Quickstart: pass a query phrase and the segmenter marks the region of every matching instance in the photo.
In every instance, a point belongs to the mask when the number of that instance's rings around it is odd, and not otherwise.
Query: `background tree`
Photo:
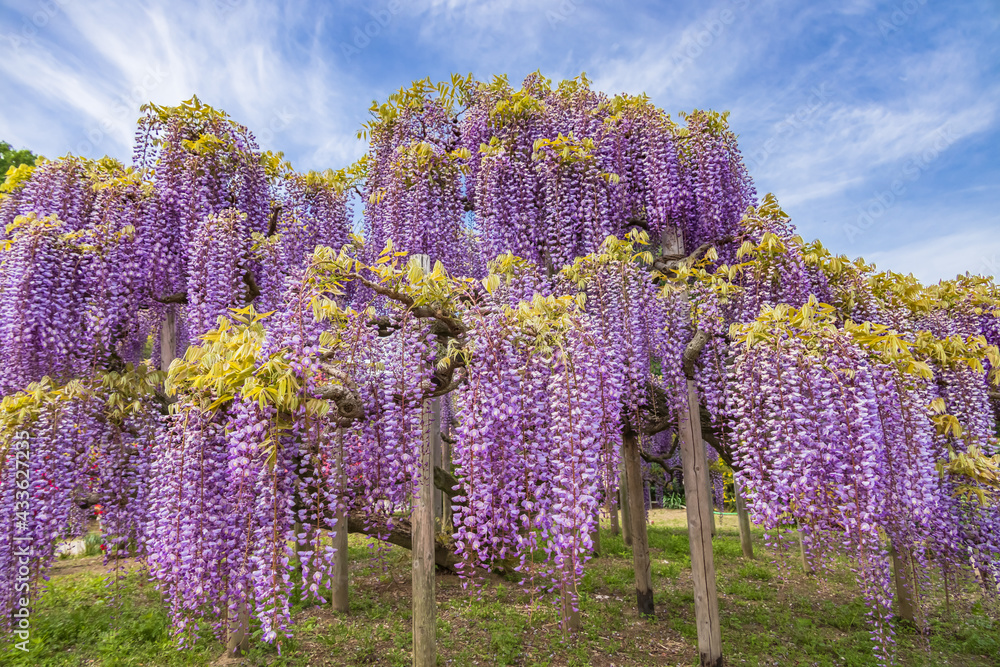
[[[23,164],[33,165],[38,157],[28,149],[14,150],[10,144],[4,141],[0,141],[0,176],[5,176],[9,168],[13,167],[17,167]]]

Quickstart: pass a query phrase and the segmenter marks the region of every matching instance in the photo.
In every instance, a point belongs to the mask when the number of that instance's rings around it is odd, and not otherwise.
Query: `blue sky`
[[[251,0],[206,0],[200,3],[87,0],[26,0],[0,3],[0,138],[51,157],[68,153],[129,159],[136,117],[144,100],[172,105],[195,94],[251,128],[264,148],[283,151],[299,170],[346,166],[365,151],[355,136],[371,102],[418,78],[445,79],[454,71],[484,78],[506,73],[514,83],[536,68],[554,80],[585,73],[605,92],[645,93],[670,113],[702,107],[728,111],[760,193],[774,192],[805,238],[820,238],[829,248],[931,281],[966,272],[1000,274],[1000,1],[946,2],[942,0],[803,2],[732,0],[689,2],[635,2],[580,0],[305,2],[262,3]]]

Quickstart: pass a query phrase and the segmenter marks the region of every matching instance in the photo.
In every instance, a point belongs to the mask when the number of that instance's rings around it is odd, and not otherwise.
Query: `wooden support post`
[[[245,600],[238,603],[236,623],[231,623],[227,613],[227,640],[226,657],[235,658],[242,657],[249,649],[249,642],[250,638],[249,629],[250,618],[248,605]]]
[[[453,514],[451,498],[447,494],[443,494],[442,503],[443,503],[442,516],[442,530],[449,533],[453,530]],[[442,437],[442,466],[445,471],[452,473],[452,446],[450,440],[446,440]],[[450,436],[449,430],[449,426],[445,425],[445,434]],[[450,400],[449,396],[447,395],[440,400]]]
[[[591,532],[592,548],[592,555],[599,558],[601,550],[600,525],[601,515],[599,507],[595,514],[594,519],[595,523],[594,528]]]
[[[706,487],[711,519],[711,537],[714,538],[717,533],[717,527],[714,502],[714,487],[706,465],[706,478],[707,483]],[[707,465],[707,456],[706,458],[706,463]]]
[[[577,597],[575,609],[572,594],[575,592],[565,588],[562,592],[562,617],[561,625],[563,633],[567,636],[580,630],[582,625],[581,620],[581,614],[579,610],[579,601]]]
[[[444,494],[434,485],[433,492],[433,504],[435,524],[436,530],[443,530],[444,502]],[[440,436],[437,442],[433,449],[433,469],[442,467],[443,459],[443,448],[444,444]],[[440,413],[439,411],[438,424],[440,430]],[[440,406],[440,398],[436,399]]]
[[[331,590],[332,606],[336,612],[349,613],[348,578],[349,571],[348,564],[348,522],[347,513],[342,505],[338,505],[333,537],[334,559],[333,578]],[[344,494],[346,487],[346,472],[343,459],[344,447],[343,429],[339,428],[337,433],[338,443],[337,455],[335,462],[335,474],[338,481],[338,494]]]
[[[623,450],[627,482],[628,498],[630,509],[633,562],[638,613],[642,616],[654,616],[654,608],[650,560],[644,506],[644,487],[641,474],[639,446],[638,438],[633,434],[626,434],[623,439]]]
[[[946,616],[950,621],[951,617],[950,599],[949,588],[949,574],[946,561],[942,565],[942,578],[945,597],[945,610]]]
[[[621,533],[620,528],[618,512],[617,494],[609,494],[606,504],[606,508],[610,518],[610,531],[612,535],[617,536]]]
[[[689,533],[699,654],[701,667],[721,667],[723,663],[715,570],[711,536],[711,499],[706,497],[708,472],[704,445],[701,429],[699,398],[696,384],[693,379],[687,379],[687,409],[680,412],[678,418]]]
[[[644,520],[647,524],[650,523],[650,511],[652,508],[652,503],[651,488],[649,482],[643,481],[643,510]]]
[[[896,591],[898,618],[916,625],[913,600],[914,599],[913,578],[909,576],[908,560],[906,550],[897,550],[895,544],[890,544],[890,548]]]
[[[737,512],[741,546],[744,557],[752,560],[754,557],[750,522],[738,480],[734,477],[734,491],[736,508]]]
[[[621,508],[622,516],[622,521],[623,541],[626,546],[632,546],[632,530],[630,506],[628,495],[628,482],[625,461],[625,447],[623,442],[620,464],[619,495],[619,504]]]
[[[440,446],[440,398],[426,400],[422,411],[423,435],[420,448],[420,457],[411,514],[412,534],[412,650],[414,667],[433,667],[436,663],[435,545],[435,534],[433,496],[433,451]],[[425,273],[430,273],[430,258],[425,255],[415,255]]]
[[[294,550],[300,573],[302,569],[302,558],[300,554],[302,549],[302,546],[299,541],[301,532],[302,533],[304,529],[302,522],[297,521],[293,523],[294,546]]]
[[[177,322],[175,309],[179,306],[171,305],[166,305],[166,311],[160,329],[160,369],[165,371],[169,368],[170,364],[177,356]]]
[[[804,538],[803,533],[800,528],[797,532],[800,555],[800,559],[803,572],[808,575],[815,574],[807,555],[804,545]]]

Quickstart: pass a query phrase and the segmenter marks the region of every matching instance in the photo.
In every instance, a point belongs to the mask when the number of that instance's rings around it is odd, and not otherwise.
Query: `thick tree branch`
[[[698,329],[684,351],[682,358],[682,368],[687,379],[694,379],[695,373],[695,364],[705,346],[711,339],[711,334],[700,329]]]
[[[666,477],[668,483],[674,480],[675,474],[682,471],[682,466],[671,466],[667,463],[667,459],[671,458],[674,454],[676,450],[676,444],[674,444],[666,457],[659,457],[646,453],[640,449],[640,455],[643,460],[650,464],[657,464],[662,468]]]
[[[667,276],[669,271],[675,271],[684,265],[692,264],[701,258],[711,247],[730,242],[734,239],[727,236],[713,243],[705,242],[698,246],[694,251],[687,255],[674,254],[661,256],[654,259],[652,268]]]
[[[268,237],[272,236],[276,233],[280,215],[282,208],[280,204],[271,209],[267,234]]]
[[[360,513],[349,513],[347,527],[348,533],[363,534],[409,550],[412,550],[412,529],[408,518],[399,518],[394,521],[391,526],[383,520],[366,519]],[[435,538],[435,561],[438,567],[453,571],[460,559],[455,553],[453,549],[440,535]],[[77,502],[78,506],[83,509],[89,509],[101,503],[102,499],[101,495],[96,493],[78,495]],[[330,525],[321,525],[321,527],[332,530],[337,527]]]
[[[459,489],[461,485],[457,478],[450,472],[438,466],[434,466],[434,486],[451,498],[460,493]]]
[[[356,420],[364,417],[364,406],[357,387],[353,381],[344,371],[321,358],[320,367],[328,378],[338,381],[336,383],[332,382],[317,388],[317,397],[335,404],[338,412],[337,423],[341,426],[348,426]]]
[[[245,303],[250,303],[256,299],[260,294],[261,292],[253,274],[252,270],[248,269],[242,278],[247,287],[247,290],[245,298]]]
[[[366,521],[360,515],[350,514],[348,518],[348,532],[363,534],[390,543],[408,550],[412,550],[412,528],[408,518],[401,518],[394,520],[390,529],[387,523]],[[448,570],[455,571],[455,565],[461,561],[450,546],[440,539],[435,538],[435,562],[437,566]]]
[[[432,308],[428,306],[416,306],[413,298],[398,291],[367,279],[355,273],[350,276],[375,292],[408,307],[411,314],[419,318],[434,318],[443,325],[447,334],[456,337],[466,333],[467,329],[463,323],[439,309]]]
[[[158,302],[164,304],[172,304],[176,303],[181,304],[188,304],[187,292],[177,292],[169,295],[157,297],[154,296],[153,299]]]

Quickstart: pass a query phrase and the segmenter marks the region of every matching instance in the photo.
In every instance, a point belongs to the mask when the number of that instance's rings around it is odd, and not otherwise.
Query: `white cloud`
[[[282,14],[277,4],[251,2],[200,4],[182,11],[174,7],[108,1],[64,4],[64,26],[38,34],[37,48],[17,59],[0,59],[0,76],[8,77],[32,93],[50,98],[45,114],[8,117],[12,140],[52,153],[45,143],[67,143],[71,149],[94,157],[106,153],[127,159],[140,105],[148,100],[172,106],[196,93],[205,102],[224,110],[255,133],[263,148],[296,150],[309,163],[299,167],[339,166],[358,156],[353,136],[356,121],[342,112],[346,102],[353,98],[345,79],[324,64],[324,46],[318,40],[294,45],[289,34],[309,34],[323,17],[301,5],[299,13]],[[58,109],[64,104],[76,112],[68,117]],[[52,136],[50,127],[63,128],[63,136]]]
[[[926,284],[952,278],[965,273],[1000,276],[1000,236],[995,232],[1000,226],[1000,218],[995,218],[993,227],[954,234],[949,234],[908,244],[888,250],[875,252],[865,257],[881,268],[903,273],[911,273]]]
[[[694,108],[728,109],[759,191],[774,191],[805,235],[843,244],[845,225],[854,221],[874,193],[885,191],[900,174],[908,177],[906,194],[850,247],[869,252],[892,238],[921,239],[940,233],[926,211],[934,200],[946,201],[951,234],[971,234],[995,223],[996,198],[963,160],[978,150],[974,137],[994,136],[1000,115],[1000,86],[990,77],[996,52],[983,49],[983,19],[955,13],[963,21],[939,21],[924,8],[888,39],[880,35],[875,23],[887,8],[870,0],[853,0],[836,6],[776,0],[724,0],[694,5],[634,2],[597,3],[580,0],[430,0],[402,2],[353,61],[344,58],[341,43],[393,5],[389,1],[269,4],[258,0],[218,0],[197,4],[98,0],[88,3],[59,2],[60,10],[28,44],[13,52],[2,36],[17,33],[22,17],[0,28],[0,87],[21,102],[0,106],[1,139],[54,156],[93,143],[91,155],[129,156],[139,104],[147,99],[170,105],[195,94],[250,127],[264,148],[287,151],[298,168],[343,167],[365,150],[354,136],[371,102],[415,78],[455,71],[511,75],[511,81],[538,68],[555,80],[587,71],[599,90],[648,94],[669,112]],[[937,174],[970,174],[961,187],[986,189],[978,195],[960,195]],[[904,172],[913,159],[921,159],[918,184]],[[907,261],[912,255],[881,253],[886,262]]]
[[[772,121],[771,132],[745,148],[751,158],[768,139],[776,139],[776,149],[768,154],[769,159],[752,172],[758,182],[780,187],[786,195],[784,199],[798,206],[845,193],[862,180],[871,184],[872,189],[885,188],[916,160],[924,170],[959,142],[995,127],[1000,110],[1000,86],[993,84],[983,87],[970,47],[960,43],[949,43],[936,50],[907,58],[900,66],[907,84],[897,95],[876,101],[864,98],[856,83],[851,83],[851,72],[837,71],[828,74],[831,91],[828,102],[806,118],[799,127],[782,126],[780,120]],[[895,69],[869,73],[877,82],[891,79]]]

